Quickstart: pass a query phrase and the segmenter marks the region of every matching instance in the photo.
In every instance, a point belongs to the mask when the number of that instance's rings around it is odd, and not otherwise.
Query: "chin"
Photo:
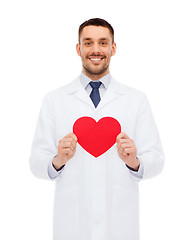
[[[101,69],[103,68],[99,69],[97,69],[93,68],[95,69],[89,68],[84,67],[86,72],[90,73],[88,74],[96,75],[100,75],[106,72],[108,68],[108,67]]]

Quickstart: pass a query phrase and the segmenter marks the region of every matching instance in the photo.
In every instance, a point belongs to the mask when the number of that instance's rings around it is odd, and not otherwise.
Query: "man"
[[[139,218],[138,181],[153,177],[160,173],[163,167],[163,154],[158,134],[148,102],[144,94],[115,81],[110,75],[109,68],[111,57],[116,53],[116,45],[114,41],[114,31],[111,25],[105,20],[96,18],[84,22],[79,28],[79,41],[76,46],[76,50],[82,61],[82,74],[71,83],[46,95],[43,102],[32,147],[30,162],[31,169],[36,177],[56,180],[56,185],[54,207],[54,240],[139,240]]]

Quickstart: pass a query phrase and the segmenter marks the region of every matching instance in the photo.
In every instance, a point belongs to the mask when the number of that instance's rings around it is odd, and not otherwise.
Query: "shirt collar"
[[[101,81],[105,89],[107,90],[111,80],[111,74],[109,73],[100,79],[95,81],[96,82],[97,82]],[[89,82],[93,81],[82,72],[80,76],[80,81],[83,87],[86,89],[87,85],[88,87]]]

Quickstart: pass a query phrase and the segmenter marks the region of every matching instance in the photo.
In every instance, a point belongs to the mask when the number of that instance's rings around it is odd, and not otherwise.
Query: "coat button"
[[[99,221],[97,220],[95,220],[95,225],[98,225],[99,223]]]

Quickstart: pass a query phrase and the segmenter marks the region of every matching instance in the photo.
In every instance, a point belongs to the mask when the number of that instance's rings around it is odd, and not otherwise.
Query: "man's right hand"
[[[60,169],[60,168],[68,162],[74,155],[76,151],[77,142],[77,138],[75,134],[74,133],[70,133],[64,137],[59,141],[58,146],[58,151],[57,155],[53,160],[53,165],[56,170]]]

